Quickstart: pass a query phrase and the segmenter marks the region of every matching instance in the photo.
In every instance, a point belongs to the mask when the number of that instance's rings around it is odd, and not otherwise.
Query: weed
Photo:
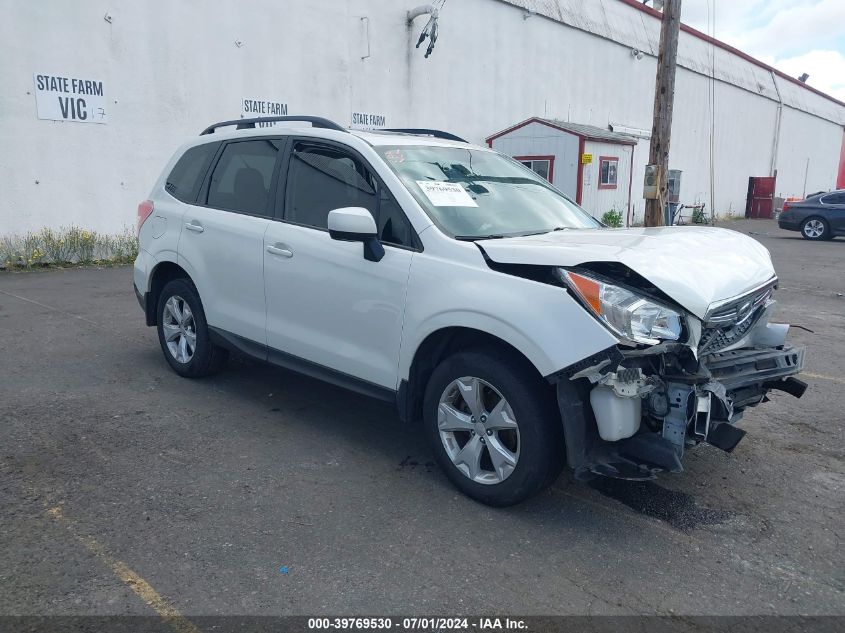
[[[621,228],[623,224],[622,214],[614,209],[611,209],[603,214],[601,221],[609,227],[614,228]]]
[[[105,264],[130,264],[138,255],[138,242],[134,231],[128,227],[116,235],[102,234],[73,226],[56,229],[46,228],[20,236],[0,236],[0,269],[11,270],[30,270],[37,267],[54,266]]]

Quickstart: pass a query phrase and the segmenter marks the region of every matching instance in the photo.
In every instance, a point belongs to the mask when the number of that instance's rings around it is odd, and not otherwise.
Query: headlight
[[[654,302],[626,289],[587,276],[562,269],[559,269],[564,280],[583,302],[609,329],[622,338],[637,343],[654,345],[663,340],[678,340],[682,331],[682,315],[666,306]]]

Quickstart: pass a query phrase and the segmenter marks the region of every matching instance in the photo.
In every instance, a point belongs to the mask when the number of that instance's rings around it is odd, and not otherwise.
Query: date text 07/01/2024
[[[524,620],[512,618],[488,617],[469,618],[463,617],[406,617],[401,620],[401,629],[406,630],[478,630],[485,631],[508,630],[525,630],[527,626]],[[309,630],[360,630],[364,629],[389,630],[400,627],[400,620],[394,622],[392,618],[369,617],[353,617],[347,618],[309,618],[307,625]]]

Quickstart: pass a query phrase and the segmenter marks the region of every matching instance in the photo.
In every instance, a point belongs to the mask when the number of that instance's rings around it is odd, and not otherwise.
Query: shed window
[[[514,158],[533,171],[551,183],[553,177],[553,172],[554,156],[515,156]]]
[[[599,179],[598,188],[601,189],[617,188],[618,157],[601,156],[599,160]]]

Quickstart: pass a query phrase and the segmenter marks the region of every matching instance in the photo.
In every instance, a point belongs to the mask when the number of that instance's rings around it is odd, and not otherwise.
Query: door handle
[[[287,246],[283,244],[278,243],[275,245],[268,245],[266,248],[267,252],[272,254],[281,256],[287,258],[293,257],[293,252]]]
[[[198,222],[195,220],[191,222],[185,224],[185,228],[189,230],[194,232],[201,233],[204,231],[204,227]]]

